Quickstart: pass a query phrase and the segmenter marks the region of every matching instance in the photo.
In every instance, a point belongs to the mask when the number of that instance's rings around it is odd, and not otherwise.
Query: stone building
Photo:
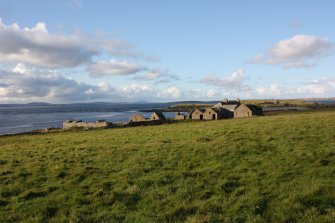
[[[192,119],[192,114],[195,110],[196,109],[192,109],[192,110],[188,112],[187,117],[187,119]]]
[[[225,118],[233,118],[234,116],[234,112],[237,107],[241,104],[239,100],[235,101],[230,101],[227,99],[225,99],[225,100],[218,103],[213,106],[212,108],[216,109],[219,108],[224,109],[226,110],[225,114]]]
[[[104,120],[100,120],[95,122],[84,122],[80,120],[68,120],[64,122],[63,123],[63,129],[83,128],[85,129],[96,128],[108,128],[113,126],[113,124]]]
[[[150,116],[150,118],[146,113],[143,115],[139,113],[134,114],[129,120],[127,124],[129,126],[139,126],[156,125],[161,124],[165,122],[165,117],[162,112],[153,112]],[[147,116],[144,116],[145,115]]]
[[[254,105],[250,105],[242,104],[236,108],[234,112],[234,118],[238,118],[249,117],[255,116],[262,115],[262,110],[261,108]]]
[[[195,109],[190,115],[192,120],[203,120],[204,118],[203,114],[205,111],[205,109]]]
[[[207,108],[203,114],[203,119],[206,120],[216,120],[225,118],[229,118],[231,115],[229,110],[222,108]]]
[[[166,119],[163,113],[161,112],[153,112],[150,117],[150,120],[158,120],[165,121]]]
[[[187,117],[184,113],[178,112],[175,117],[175,120],[183,120],[187,119]]]
[[[137,122],[146,121],[146,118],[142,115],[139,113],[137,113],[133,115],[129,120],[129,122]]]

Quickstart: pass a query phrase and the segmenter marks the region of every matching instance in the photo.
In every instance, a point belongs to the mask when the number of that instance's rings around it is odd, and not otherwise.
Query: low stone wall
[[[63,129],[83,128],[85,129],[96,128],[108,128],[112,126],[112,123],[105,121],[88,122],[76,121],[69,120],[64,122],[63,123]]]
[[[174,119],[177,120],[186,120],[187,118],[187,116],[186,115],[178,114],[177,114]]]
[[[147,120],[143,121],[133,122],[128,122],[128,126],[130,127],[135,126],[141,126],[154,125],[158,125],[163,124],[163,121],[161,120]]]

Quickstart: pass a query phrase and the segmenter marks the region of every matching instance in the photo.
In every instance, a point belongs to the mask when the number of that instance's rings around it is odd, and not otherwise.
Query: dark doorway
[[[216,119],[216,115],[214,113],[212,116],[213,121],[214,120]]]
[[[200,115],[200,120],[203,120],[203,115]]]

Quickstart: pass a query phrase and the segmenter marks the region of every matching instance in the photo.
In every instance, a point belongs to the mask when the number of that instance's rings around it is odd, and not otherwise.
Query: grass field
[[[276,115],[244,119],[235,119],[216,121],[180,123],[155,126],[104,130],[76,131],[30,135],[5,136],[0,138],[0,222],[187,222],[191,223],[202,222],[335,222],[335,112],[331,111]]]

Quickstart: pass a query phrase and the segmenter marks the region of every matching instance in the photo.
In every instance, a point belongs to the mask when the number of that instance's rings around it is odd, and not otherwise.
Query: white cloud
[[[0,96],[1,94],[0,102],[6,102],[4,101],[15,102],[39,101],[56,102],[69,102],[97,100],[112,99],[120,98],[121,97],[113,87],[104,85],[100,85],[96,86],[76,81],[71,78],[61,75],[53,71],[49,71],[45,69],[41,70],[20,64],[11,71],[0,70]]]
[[[210,98],[214,97],[215,95],[216,97],[216,93],[214,89],[210,89],[207,93],[206,96]]]
[[[157,91],[155,95],[158,99],[163,100],[170,99],[168,100],[175,99],[179,99],[184,92],[183,90],[176,86],[170,86],[166,89],[165,89]],[[187,95],[184,95],[186,99],[187,97],[188,99]]]
[[[101,82],[97,85],[89,84],[77,81],[69,77],[59,74],[56,70],[41,69],[23,64],[19,64],[13,68],[13,71],[0,70],[0,103],[9,102],[24,102],[39,101],[57,103],[89,102],[92,101],[112,101],[116,102],[125,101],[151,101],[157,99],[160,101],[169,101],[180,97],[182,93],[181,89],[175,86],[171,86],[166,89],[162,89],[156,88],[147,84],[132,83],[119,86],[113,86],[109,83],[105,82]]]
[[[13,68],[13,72],[20,73],[22,74],[30,72],[30,69],[27,69],[26,65],[23,64],[23,63],[19,63]]]
[[[322,78],[324,79],[310,81],[305,83],[301,86],[297,88],[297,93],[302,94],[319,96],[320,95],[335,95],[335,78],[333,77],[331,78]]]
[[[263,97],[269,97],[292,98],[296,98],[331,97],[335,95],[335,77],[329,77],[327,78],[322,78],[318,80],[315,80],[302,83],[296,87],[287,87],[281,86],[277,84],[272,84],[268,87],[261,86],[256,89],[256,93]]]
[[[109,56],[128,58],[142,59],[148,61],[153,61],[158,59],[152,56],[147,56],[140,52],[135,51],[134,46],[122,40],[117,40],[99,36],[87,36],[75,34],[67,35],[57,35],[50,33],[46,27],[46,24],[42,22],[37,23],[34,27],[30,28],[29,27],[21,28],[18,24],[6,25],[0,20],[0,59],[2,63],[28,63],[38,67],[55,69],[76,67],[82,65],[86,65],[92,62],[94,56],[105,53]]]
[[[132,83],[134,84],[127,85],[122,87],[121,90],[123,92],[127,95],[129,96],[130,95],[136,95],[140,94],[144,92],[148,92],[152,91],[151,87],[150,87],[147,85],[143,85]]]
[[[8,93],[8,89],[7,91],[6,87],[0,87],[0,96],[5,97]]]
[[[3,62],[20,62],[29,63],[36,66],[43,67],[53,68],[74,67],[89,61],[91,60],[92,56],[98,54],[98,50],[91,46],[79,36],[61,36],[50,34],[47,29],[45,23],[37,23],[35,27],[21,29],[17,23],[7,26],[0,21],[0,60]]]
[[[91,76],[96,77],[111,76],[126,75],[135,74],[139,72],[147,70],[147,68],[143,66],[136,64],[130,63],[126,61],[121,61],[111,60],[109,61],[101,61],[90,64],[90,65],[88,69],[91,75]]]
[[[210,85],[223,87],[228,88],[233,88],[237,87],[241,85],[244,79],[244,71],[241,69],[239,69],[239,70],[233,73],[229,76],[221,77],[223,76],[213,75],[207,75],[201,79],[201,81],[202,83]]]
[[[180,98],[182,90],[181,92],[181,89],[175,86],[172,86],[168,88],[167,91],[166,91],[169,96],[173,98]]]
[[[281,89],[279,85],[275,84],[271,84],[269,88],[261,86],[256,89],[256,91],[259,95],[264,96],[276,96],[276,97],[281,95]]]
[[[100,82],[98,85],[99,89],[104,92],[108,92],[115,91],[115,87],[111,86],[109,83],[105,82]]]
[[[122,40],[112,40],[106,39],[108,40],[100,40],[98,44],[109,53],[112,55],[124,58],[140,59],[144,60],[148,62],[156,62],[160,60],[158,57],[150,55],[149,56],[137,51],[134,45]]]
[[[240,69],[233,73],[229,76],[207,75],[200,80],[200,82],[205,84],[219,87],[226,91],[239,91],[237,92],[245,91],[249,91],[250,87],[244,84],[245,79],[244,74],[244,70]]]
[[[156,81],[156,83],[168,83],[174,81],[179,80],[181,79],[177,76],[172,74],[169,74],[167,70],[155,69],[150,70],[142,75],[138,75],[133,78],[135,80],[154,81]]]
[[[289,39],[282,40],[277,43],[264,53],[257,56],[251,60],[252,63],[269,64],[277,64],[281,65],[285,68],[303,67],[307,68],[316,66],[317,63],[325,56],[329,54],[333,47],[333,45],[328,39],[315,36],[301,35],[296,35]]]

